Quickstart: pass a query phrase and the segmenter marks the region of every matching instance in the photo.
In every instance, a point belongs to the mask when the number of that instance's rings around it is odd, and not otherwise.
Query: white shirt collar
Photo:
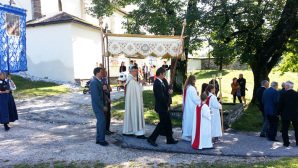
[[[137,78],[133,76],[134,75],[128,74],[135,79]]]
[[[158,79],[163,85],[163,82],[160,78],[156,77],[156,79]]]

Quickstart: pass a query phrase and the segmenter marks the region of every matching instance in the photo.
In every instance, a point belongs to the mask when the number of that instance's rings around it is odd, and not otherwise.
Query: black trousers
[[[111,111],[109,102],[107,105],[106,120],[106,129],[107,131],[110,130],[111,115],[111,114],[110,110]]]
[[[267,137],[269,139],[275,139],[277,133],[279,118],[277,116],[271,115],[267,115],[267,116],[269,123],[269,127]]]
[[[282,136],[284,144],[284,145],[288,145],[290,144],[289,140],[288,131],[291,121],[294,128],[295,134],[296,145],[298,145],[298,121],[288,120],[282,120]]]
[[[172,126],[171,119],[169,113],[170,112],[160,112],[159,114],[158,112],[160,121],[157,125],[155,129],[149,138],[150,139],[154,141],[156,141],[157,138],[160,134],[161,133],[165,131],[166,137],[168,142],[174,140],[172,136]]]
[[[233,103],[237,102],[236,101],[236,97],[238,97],[239,102],[242,103],[241,96],[236,96],[236,93],[234,93],[233,98]]]
[[[143,76],[147,83],[147,73],[143,73]]]

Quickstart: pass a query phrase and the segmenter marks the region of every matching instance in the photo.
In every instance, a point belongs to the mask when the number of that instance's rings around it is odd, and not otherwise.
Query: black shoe
[[[156,141],[154,141],[149,138],[148,137],[147,142],[151,145],[157,147],[155,146],[159,146],[154,142]]]
[[[5,128],[5,131],[7,131],[11,128],[9,126],[5,126],[4,130]]]
[[[260,134],[260,137],[266,137],[266,135],[262,134]]]
[[[176,144],[180,141],[174,140],[170,140],[172,141],[167,141],[167,144]]]
[[[102,146],[106,146],[110,144],[106,141],[103,142],[96,142],[96,144],[98,144]]]
[[[147,139],[149,138],[143,135],[140,136],[135,136],[139,139]]]
[[[289,147],[289,144],[283,144],[283,146],[288,147]]]
[[[278,140],[274,138],[270,138],[267,140],[272,141],[278,142]]]
[[[132,134],[121,134],[124,136],[135,136]]]
[[[115,132],[112,132],[108,130],[107,130],[105,134],[106,135],[110,135],[114,133]]]

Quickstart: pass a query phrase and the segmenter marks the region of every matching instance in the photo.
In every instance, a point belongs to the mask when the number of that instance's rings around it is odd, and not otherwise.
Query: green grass
[[[292,158],[287,158],[279,159],[274,161],[262,162],[253,163],[243,162],[233,162],[231,163],[224,160],[218,160],[213,163],[208,163],[203,161],[198,163],[197,161],[193,161],[190,163],[178,163],[175,165],[170,164],[166,162],[164,163],[148,163],[142,166],[143,165],[139,162],[129,161],[129,166],[132,167],[193,167],[216,168],[246,168],[250,167],[257,168],[297,168],[298,166],[298,157],[290,157]],[[61,168],[78,168],[80,167],[84,168],[88,168],[115,167],[127,167],[123,165],[106,165],[103,163],[96,161],[73,161],[70,163],[65,162],[67,161],[55,161],[51,163],[47,162],[42,162],[38,164],[31,165],[27,164],[23,164],[11,165],[8,167],[23,168],[42,168],[46,167]]]
[[[29,79],[23,78],[19,76],[13,75],[11,75],[12,80],[13,80],[17,87],[18,88],[14,91],[13,92],[14,97],[19,98],[23,98],[37,96],[48,96],[66,93],[70,93],[70,91],[62,85],[55,84],[55,83],[40,81],[30,81]]]
[[[233,98],[231,94],[230,95],[231,89],[232,77],[238,77],[240,73],[242,73],[247,82],[246,87],[249,89],[246,92],[247,103],[251,103],[250,102],[252,98],[253,88],[253,75],[251,71],[247,70],[227,70],[223,71],[205,70],[198,70],[191,73],[196,76],[196,85],[197,89],[201,94],[201,85],[204,83],[209,83],[213,74],[217,74],[221,72],[223,76],[222,82],[222,89],[223,101],[226,103],[231,103]],[[246,108],[242,117],[230,126],[235,129],[246,131],[260,131],[262,124],[262,117],[261,113],[256,105],[251,104]],[[145,116],[145,121],[148,123],[158,123],[158,115],[154,111],[154,96],[152,90],[143,91],[143,97]],[[271,72],[269,76],[272,81],[276,81],[280,84],[285,81],[290,80],[297,84],[294,88],[296,91],[298,87],[298,73],[287,72],[283,76],[281,72]],[[123,112],[125,107],[124,98],[117,99],[113,103],[113,115],[122,120],[124,116]],[[173,102],[172,106],[182,104],[182,95],[173,93]],[[173,119],[172,123],[177,126],[181,126],[181,120]],[[223,111],[231,106],[227,105],[228,106],[223,106]],[[121,109],[122,111],[117,111]]]
[[[143,91],[144,113],[145,122],[151,124],[156,124],[159,122],[159,118],[157,113],[154,111],[155,103],[154,95],[152,90],[147,90]],[[123,120],[124,119],[125,101],[124,103],[125,98],[123,97],[119,99],[113,101],[112,106],[113,104],[112,116],[116,118],[117,119]],[[182,101],[182,96],[173,94],[172,101],[173,102],[172,106],[174,106],[180,104]],[[177,126],[181,126],[183,124],[182,123],[181,119],[177,119],[173,118],[172,121],[173,125]]]

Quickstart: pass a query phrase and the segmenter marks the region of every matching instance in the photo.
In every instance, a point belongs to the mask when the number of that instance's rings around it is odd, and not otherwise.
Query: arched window
[[[62,11],[62,4],[61,0],[58,0],[58,3],[59,11]]]

